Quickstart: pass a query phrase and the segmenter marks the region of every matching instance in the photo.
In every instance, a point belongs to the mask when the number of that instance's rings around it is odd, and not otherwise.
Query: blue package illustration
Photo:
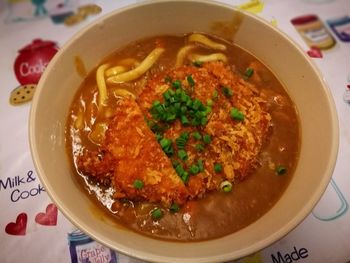
[[[344,16],[329,20],[327,20],[327,24],[339,39],[344,42],[350,42],[350,17],[346,15]]]

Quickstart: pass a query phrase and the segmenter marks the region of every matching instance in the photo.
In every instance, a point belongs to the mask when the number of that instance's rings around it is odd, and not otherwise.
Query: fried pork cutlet
[[[144,117],[139,107],[133,99],[125,99],[119,101],[116,110],[114,118],[109,125],[102,148],[104,153],[100,161],[96,161],[97,153],[92,154],[85,154],[78,163],[79,169],[85,172],[102,176],[97,171],[104,170],[100,168],[105,166],[105,162],[109,163],[113,172],[113,181],[116,191],[115,196],[122,198],[128,198],[132,200],[147,200],[151,202],[160,202],[169,206],[173,202],[180,204],[184,203],[188,196],[187,190],[184,184],[173,168],[171,162],[162,150],[154,135],[145,122]],[[92,169],[94,164],[96,169]]]
[[[128,198],[132,200],[146,200],[152,202],[160,202],[166,205],[173,203],[182,204],[188,200],[202,197],[206,192],[219,189],[222,182],[227,180],[233,183],[243,179],[247,176],[257,167],[259,155],[271,124],[271,118],[266,109],[266,103],[259,95],[259,91],[255,87],[244,80],[226,65],[220,62],[209,62],[204,64],[199,68],[192,66],[185,66],[160,73],[149,80],[135,101],[129,98],[121,99],[118,103],[113,121],[109,125],[101,150],[96,153],[86,152],[79,160],[78,167],[81,171],[94,176],[112,176],[117,198]],[[173,142],[174,154],[167,157],[149,126],[148,119],[163,124],[154,119],[150,110],[155,100],[164,103],[164,92],[174,88],[174,82],[180,83],[181,89],[193,99],[197,99],[210,108],[206,122],[200,125],[182,125],[178,118],[166,124],[166,129],[162,131],[162,137],[169,139]],[[184,131],[190,135],[183,149],[189,157],[185,160],[181,160],[176,153],[180,150],[175,142]],[[186,171],[190,170],[192,165],[199,165],[199,161],[202,166],[201,170],[193,173],[185,180],[179,175],[178,164]],[[206,143],[190,134],[198,132],[203,136],[209,136],[210,140]],[[240,113],[238,119],[232,112],[233,108]],[[219,163],[222,169],[214,168]],[[200,150],[197,144],[202,144]]]

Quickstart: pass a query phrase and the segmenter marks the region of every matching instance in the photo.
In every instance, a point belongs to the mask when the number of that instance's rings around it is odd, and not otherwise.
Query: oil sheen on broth
[[[183,241],[195,241],[217,238],[234,232],[254,222],[270,209],[282,195],[291,179],[298,159],[300,142],[298,118],[296,108],[281,84],[269,69],[250,54],[238,46],[213,36],[192,33],[184,36],[157,36],[133,42],[113,53],[85,78],[72,103],[67,123],[67,148],[78,182],[100,209],[120,223],[130,229],[155,238]]]

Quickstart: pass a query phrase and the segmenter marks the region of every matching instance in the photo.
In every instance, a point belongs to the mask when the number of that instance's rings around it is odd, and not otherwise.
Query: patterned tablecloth
[[[56,51],[77,31],[102,15],[111,11],[140,1],[127,0],[103,1],[73,0],[1,0],[0,5],[0,74],[1,78],[0,93],[0,212],[0,262],[142,262],[111,250],[92,240],[77,229],[59,212],[46,193],[35,171],[30,153],[28,139],[28,118],[30,107],[30,100],[42,72]],[[325,193],[310,215],[295,229],[282,239],[269,247],[237,262],[264,262],[281,263],[304,262],[322,262],[339,263],[350,262],[350,214],[348,210],[348,200],[350,200],[350,29],[350,0],[233,0],[223,2],[257,14],[282,30],[298,43],[312,58],[321,71],[332,92],[339,117],[340,135],[340,145],[338,158],[332,179]],[[299,25],[318,20],[318,26],[307,32]],[[320,50],[321,45],[327,45],[328,49]]]

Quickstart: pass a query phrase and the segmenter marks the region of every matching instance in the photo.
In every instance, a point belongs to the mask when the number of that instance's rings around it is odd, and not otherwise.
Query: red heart
[[[308,51],[307,52],[307,53],[310,57],[315,58],[322,58],[323,56],[321,51],[318,47],[314,47],[314,46]]]
[[[24,235],[26,234],[27,218],[27,214],[25,213],[21,213],[17,216],[15,224],[14,222],[12,222],[8,223],[5,228],[5,232],[10,235]]]
[[[38,213],[35,218],[35,222],[36,222],[39,224],[49,226],[53,226],[57,224],[57,212],[58,212],[57,208],[54,204],[50,203],[46,208],[46,213]]]

